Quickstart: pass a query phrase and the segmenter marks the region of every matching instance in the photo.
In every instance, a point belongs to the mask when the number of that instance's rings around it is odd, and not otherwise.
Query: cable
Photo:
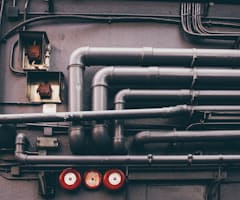
[[[12,28],[6,33],[3,36],[0,40],[0,44],[12,36],[14,34],[19,31],[19,29],[29,24],[41,21],[48,20],[58,20],[62,19],[73,20],[84,20],[87,22],[91,21],[94,22],[108,23],[119,22],[163,22],[172,23],[176,24],[181,22],[178,20],[168,18],[148,17],[105,17],[82,15],[50,15],[48,16],[42,16],[29,19],[20,23]]]
[[[103,23],[126,22],[153,22],[172,23],[176,24],[181,23],[182,26],[184,31],[192,36],[196,36],[204,38],[209,38],[213,39],[215,38],[219,39],[218,37],[222,37],[221,39],[227,39],[236,40],[236,37],[237,39],[239,35],[221,35],[219,34],[218,36],[214,35],[206,35],[194,33],[194,32],[190,30],[192,29],[191,24],[191,20],[189,17],[190,13],[188,12],[192,9],[189,8],[189,4],[185,3],[181,3],[181,20],[176,19],[172,19],[169,17],[158,17],[136,16],[105,16],[107,15],[102,16],[82,14],[83,15],[50,15],[37,17],[29,19],[27,19],[12,28],[6,33],[3,36],[0,40],[0,44],[6,40],[19,31],[19,29],[29,24],[41,21],[48,20],[57,20],[61,19],[72,20],[81,20],[84,22],[99,22]],[[240,25],[231,23],[223,23],[222,26],[230,26],[239,27]],[[220,24],[211,20],[209,24],[214,25],[218,25]],[[204,24],[208,24],[208,22],[204,22]],[[184,8],[187,7],[188,9]],[[187,28],[186,26],[187,23]]]
[[[16,0],[13,0],[12,2],[12,6],[15,7],[16,5]]]
[[[14,63],[13,59],[14,61],[14,55],[15,49],[18,44],[18,40],[14,42],[11,49],[10,56],[10,60],[9,64],[10,62],[9,66],[10,70],[17,75],[25,76],[26,74],[26,72],[15,69],[13,62]]]
[[[195,12],[194,16],[195,16],[197,23],[197,25],[200,29],[202,33],[215,34],[240,34],[240,32],[224,32],[212,31],[205,28],[202,23],[201,18],[201,4],[199,3],[192,3],[195,8],[194,12]]]
[[[26,21],[27,19],[27,13],[30,1],[31,0],[25,0],[24,9],[24,15],[23,20]],[[23,32],[26,28],[26,26],[23,26]]]
[[[0,26],[1,28],[3,17],[3,13],[5,5],[5,0],[3,0],[1,1],[0,14]]]
[[[181,24],[184,31],[186,33],[191,36],[200,38],[205,39],[211,39],[230,40],[236,40],[240,37],[240,33],[236,32],[231,32],[221,33],[223,32],[215,33],[216,32],[212,33],[210,32],[204,27],[203,26],[201,22],[201,16],[200,18],[201,11],[199,5],[200,4],[190,3],[182,3],[181,6]]]

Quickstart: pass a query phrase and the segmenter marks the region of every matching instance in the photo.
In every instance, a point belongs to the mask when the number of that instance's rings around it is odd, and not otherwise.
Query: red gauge
[[[84,177],[84,182],[87,188],[90,189],[96,189],[100,186],[102,181],[102,177],[101,173],[95,170],[92,170],[85,172]]]
[[[59,182],[62,188],[68,190],[74,190],[80,186],[81,182],[81,177],[80,173],[76,170],[71,168],[66,168],[68,169],[63,170],[59,176]]]
[[[124,173],[120,170],[116,169],[110,169],[112,170],[108,170],[104,175],[103,179],[103,183],[106,188],[110,190],[116,190],[121,189],[125,182],[125,177]]]

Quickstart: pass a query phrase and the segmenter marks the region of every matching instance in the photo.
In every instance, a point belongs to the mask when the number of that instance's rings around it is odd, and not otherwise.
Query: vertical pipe
[[[113,139],[113,148],[115,153],[120,154],[125,154],[127,153],[127,149],[125,145],[125,138],[123,132],[124,134],[124,120],[115,120],[115,127]],[[115,104],[115,110],[123,110],[124,108],[124,102],[119,102]]]
[[[108,87],[108,79],[110,73],[111,75],[114,68],[112,67],[108,67],[110,68],[104,68],[95,74],[93,81],[92,88],[92,110],[94,111],[98,111],[107,110],[107,101],[108,93],[107,95]],[[97,147],[104,153],[109,150],[109,147],[111,147],[111,140],[108,132],[108,124],[103,121],[96,121],[96,123],[93,127],[92,132],[92,138],[95,145]]]
[[[84,110],[83,109],[83,92],[84,84],[83,86],[84,74],[84,67],[80,64],[74,64],[68,66],[69,74],[69,83],[68,88],[69,86],[68,93],[69,91],[68,98],[68,110],[71,112],[75,112]],[[77,121],[74,121],[69,129],[69,142],[71,151],[76,154],[82,153],[85,148],[85,138],[84,127],[80,125]]]

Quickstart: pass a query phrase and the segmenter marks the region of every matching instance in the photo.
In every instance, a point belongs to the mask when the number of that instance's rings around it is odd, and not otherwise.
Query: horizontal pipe
[[[187,142],[204,141],[211,142],[222,141],[240,139],[240,131],[238,130],[219,130],[217,131],[144,131],[137,133],[134,137],[134,143],[137,144],[155,143],[176,142]]]
[[[172,48],[153,48],[149,47],[137,48],[125,48],[103,47],[82,47],[75,50],[70,56],[69,65],[73,65],[78,64],[85,66],[101,65],[106,66],[114,65],[149,66],[169,65],[184,66],[238,66],[240,62],[240,53],[238,50],[228,49],[190,49],[178,48],[180,49]]]
[[[111,156],[107,156],[101,155],[103,156],[95,155],[91,156],[87,155],[88,156],[57,155],[27,155],[25,152],[28,144],[28,140],[24,134],[18,134],[16,138],[16,147],[15,156],[16,160],[24,164],[66,164],[75,165],[75,164],[86,165],[137,165],[135,166],[142,165],[159,165],[164,164],[164,165],[168,164],[175,165],[183,164],[188,166],[191,165],[196,165],[203,164],[210,165],[214,164],[216,165],[231,164],[240,163],[240,155],[191,155],[193,154],[185,155],[154,155],[150,154],[146,155],[127,155]]]
[[[238,90],[179,90],[141,90],[127,89],[123,89],[118,92],[115,97],[114,104],[115,102],[115,110],[121,110],[125,109],[125,105],[126,101],[130,100],[134,100],[134,102],[139,101],[151,101],[156,100],[160,101],[159,105],[160,107],[160,103],[166,102],[173,101],[177,104],[183,103],[190,104],[199,104],[208,103],[216,105],[217,104],[227,104],[225,105],[234,104],[239,104],[240,100],[240,91]],[[115,128],[113,140],[113,148],[116,153],[126,153],[124,138],[124,122],[121,120],[115,120]],[[158,137],[162,137],[167,136],[164,134]]]
[[[107,91],[109,86],[114,83],[121,84],[121,83],[134,85],[138,84],[139,85],[143,84],[145,85],[150,84],[160,88],[175,88],[180,89],[184,88],[205,89],[218,89],[222,88],[227,89],[227,88],[236,89],[240,89],[240,82],[238,81],[240,78],[240,69],[216,69],[194,68],[195,69],[187,68],[174,68],[152,67],[145,68],[139,67],[128,68],[112,67],[104,68],[98,71],[95,75],[92,82],[92,109],[95,111],[103,110],[107,110]],[[97,145],[99,142],[99,134],[106,141],[110,140],[108,132],[107,127],[103,122],[98,122],[93,129],[93,140]],[[124,139],[120,134],[116,133],[115,138],[114,145],[116,146]],[[116,132],[122,132],[121,122],[116,122]],[[116,149],[122,148],[120,147],[124,146],[120,144]],[[105,146],[104,144],[101,146]]]
[[[178,106],[169,107],[154,109],[131,109],[119,111],[112,110],[100,111],[92,111],[70,112],[47,113],[41,113],[9,114],[0,114],[0,123],[16,123],[37,122],[49,122],[72,121],[77,121],[79,122],[84,121],[103,120],[126,119],[144,118],[161,117],[168,117],[190,112],[191,108],[185,105],[180,105]],[[239,110],[240,112],[240,105]]]
[[[82,47],[73,51],[70,57],[69,64],[69,78],[68,89],[69,93],[68,98],[68,111],[72,112],[83,111],[84,81],[84,67],[95,65],[102,66],[116,65],[139,66],[165,65],[190,66],[239,66],[240,60],[240,53],[238,50],[218,49],[170,49],[144,48],[112,48],[90,47]],[[72,151],[79,151],[78,146],[84,146],[85,142],[85,132],[84,128],[78,124],[72,124],[76,126],[69,130],[69,138],[70,146]],[[106,126],[95,126],[93,137],[97,134],[96,139],[97,141],[99,138],[99,132],[102,139],[108,141],[109,139],[104,132],[106,132]],[[103,99],[108,97],[104,94]],[[104,143],[108,145],[108,142]]]
[[[123,89],[118,92],[115,97],[114,103],[115,105],[115,109],[122,104],[123,108],[121,109],[124,109],[126,101],[130,100],[139,101],[145,100],[150,101],[156,100],[162,102],[166,102],[173,101],[177,104],[185,103],[186,104],[197,103],[198,105],[201,104],[208,104],[210,103],[216,105],[216,104],[221,105],[225,105],[240,104],[240,90],[191,90],[187,89],[171,90],[162,90],[149,90],[129,89]]]
[[[13,114],[0,114],[0,124],[11,123],[23,123],[46,122],[51,122],[74,121],[79,121],[77,122],[85,121],[106,120],[129,119],[154,118],[168,117],[175,116],[179,114],[183,114],[186,113],[190,114],[194,112],[205,112],[212,113],[210,112],[225,113],[235,113],[236,115],[240,115],[240,106],[197,106],[177,105],[179,106],[167,107],[163,108],[145,109],[136,109],[116,110],[94,111],[69,112],[45,113],[35,113]]]

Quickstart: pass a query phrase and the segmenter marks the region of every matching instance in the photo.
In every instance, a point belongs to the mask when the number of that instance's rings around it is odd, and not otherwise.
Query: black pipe
[[[146,48],[104,48],[82,47],[77,49],[71,54],[69,64],[69,93],[68,106],[70,112],[75,112],[82,111],[84,91],[83,93],[84,67],[88,66],[96,65],[100,66],[118,65],[137,66],[168,65],[185,66],[239,66],[240,60],[240,53],[238,50],[206,49],[168,49]],[[85,136],[84,129],[81,125],[77,124],[76,128],[70,129],[69,132],[69,139],[71,150],[74,152],[81,152],[81,147],[84,147],[85,143]],[[97,126],[95,133],[100,133],[106,131],[104,126],[101,127]],[[110,141],[106,134],[100,137],[104,137],[106,141]],[[95,137],[97,141],[99,137]],[[102,97],[106,99],[106,96]]]
[[[199,91],[193,90],[139,90],[123,89],[118,92],[115,97],[114,104],[115,102],[115,110],[122,110],[125,108],[125,104],[127,100],[158,100],[168,102],[172,100],[176,101],[176,104],[186,103],[189,104],[194,104],[197,102],[198,104],[211,102],[215,104],[227,104],[225,105],[240,103],[240,91],[232,90],[197,90]],[[125,146],[124,137],[124,126],[123,128],[124,122],[121,120],[115,120],[115,128],[113,140],[113,148],[116,153],[127,153]]]
[[[152,165],[183,165],[187,166],[192,165],[203,165],[201,164],[210,165],[214,165],[233,164],[240,163],[240,155],[191,155],[193,154],[185,155],[154,155],[150,154],[146,155],[125,155],[111,156],[107,156],[101,155],[103,156],[95,155],[91,156],[87,155],[88,156],[56,155],[26,155],[25,151],[28,145],[28,141],[27,137],[23,134],[18,134],[16,138],[16,147],[15,156],[16,160],[24,164],[68,164],[73,165],[77,164],[90,166],[88,165],[136,165],[134,166],[145,165],[147,166]]]
[[[144,131],[137,133],[134,137],[134,143],[137,144],[155,143],[176,142],[189,142],[204,141],[213,142],[231,140],[240,139],[240,131],[238,130],[219,130],[217,131]]]
[[[128,68],[110,67],[108,68],[104,68],[98,71],[95,75],[92,82],[92,108],[94,111],[103,110],[107,110],[107,90],[109,86],[109,82],[121,84],[121,83],[136,84],[146,84],[150,83],[161,88],[167,88],[172,87],[181,89],[186,88],[211,89],[211,88],[218,89],[223,88],[225,89],[230,87],[235,89],[240,88],[240,84],[239,80],[240,76],[240,69],[213,69],[193,68],[195,69],[187,68],[166,68],[154,67],[144,68],[140,67]],[[107,125],[99,121],[93,129],[93,139],[96,144],[103,146],[109,146],[106,144],[99,144],[99,134],[106,141],[110,141]],[[116,138],[116,148],[120,148],[122,146],[117,147],[117,143],[121,142],[122,138],[119,134]]]

